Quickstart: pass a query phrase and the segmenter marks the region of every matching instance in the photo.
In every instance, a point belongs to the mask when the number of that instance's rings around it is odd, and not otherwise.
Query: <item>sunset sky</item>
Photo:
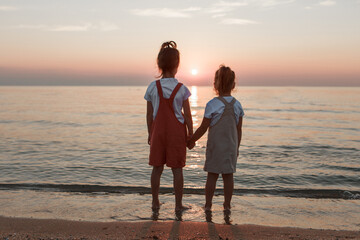
[[[360,86],[360,0],[250,0],[232,1],[210,0],[153,1],[145,0],[102,0],[0,0],[0,85],[146,85],[157,76],[156,57],[162,42],[172,40],[176,41],[181,54],[181,63],[177,77],[181,81],[189,85],[211,85],[214,73],[220,64],[225,64],[234,69],[239,85],[264,85],[268,86],[295,85]]]

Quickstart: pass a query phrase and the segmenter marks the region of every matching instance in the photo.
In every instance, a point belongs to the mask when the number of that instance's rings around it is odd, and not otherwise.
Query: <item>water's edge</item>
[[[151,194],[151,188],[147,187],[133,186],[116,186],[72,184],[53,184],[9,183],[0,183],[0,190],[29,190],[42,191],[65,192],[88,193],[101,193],[136,194]],[[356,200],[360,200],[360,191],[352,191],[341,189],[290,189],[286,188],[280,189],[251,189],[239,188],[234,190],[234,195],[240,196],[245,195],[263,195],[278,196],[296,198],[332,199]],[[184,194],[204,195],[205,193],[203,188],[184,188]],[[173,193],[173,188],[165,187],[160,187],[160,193],[163,194]],[[215,193],[217,195],[221,195],[224,189],[218,188]]]

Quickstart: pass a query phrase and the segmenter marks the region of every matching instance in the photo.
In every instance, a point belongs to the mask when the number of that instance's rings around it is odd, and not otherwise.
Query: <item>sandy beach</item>
[[[312,229],[290,228],[271,227],[254,225],[225,225],[206,222],[191,222],[169,221],[164,222],[156,221],[132,222],[92,222],[46,219],[13,218],[5,217],[0,217],[0,238],[3,239],[101,239],[360,239],[360,231],[341,231]]]

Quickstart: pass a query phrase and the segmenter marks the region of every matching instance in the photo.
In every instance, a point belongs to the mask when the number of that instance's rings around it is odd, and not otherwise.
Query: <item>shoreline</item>
[[[360,239],[360,231],[334,230],[310,229],[287,227],[274,227],[255,225],[232,225],[216,224],[209,222],[175,221],[153,221],[131,222],[120,221],[108,222],[99,222],[75,221],[56,219],[40,219],[28,218],[6,217],[0,216],[0,239],[84,239],[183,239]]]
[[[315,229],[358,231],[360,230],[359,200],[343,200],[309,199],[277,197],[261,196],[233,196],[231,213],[225,214],[223,210],[223,196],[214,196],[212,214],[205,214],[203,207],[204,196],[184,194],[183,204],[191,208],[177,216],[174,212],[174,195],[170,194],[161,195],[162,206],[158,214],[154,217],[150,204],[152,199],[151,195],[129,194],[85,194],[54,192],[43,192],[28,190],[17,190],[15,191],[0,191],[0,216],[9,217],[40,219],[60,219],[72,221],[107,222],[117,221],[134,223],[133,222],[154,220],[163,221],[183,220],[185,222],[204,222],[209,221],[219,224],[228,223],[242,225],[252,225],[278,227],[289,227],[306,229],[310,228]]]

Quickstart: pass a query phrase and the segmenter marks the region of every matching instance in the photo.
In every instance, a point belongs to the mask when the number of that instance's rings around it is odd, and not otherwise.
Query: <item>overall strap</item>
[[[161,88],[160,80],[157,80],[156,83],[157,88],[159,97],[160,97],[160,100],[164,98],[163,95],[162,86]]]
[[[220,96],[216,98],[223,102],[225,106],[231,106],[229,107],[233,106],[236,100],[234,97],[230,103],[225,100],[222,96]]]
[[[173,101],[176,95],[180,88],[183,84],[182,83],[178,83],[174,89],[169,99],[171,104],[172,102],[173,104]]]

